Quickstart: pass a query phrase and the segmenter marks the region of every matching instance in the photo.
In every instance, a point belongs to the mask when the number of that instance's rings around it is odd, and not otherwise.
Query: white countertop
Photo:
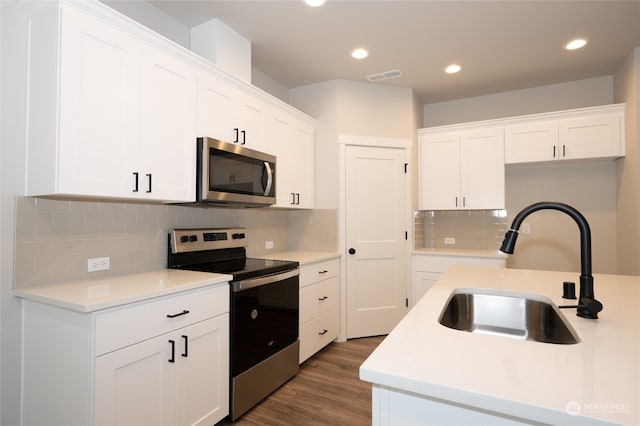
[[[337,252],[311,251],[285,251],[281,252],[276,252],[258,256],[261,258],[271,259],[295,261],[299,262],[301,266],[312,263],[336,258],[341,256],[341,254]]]
[[[165,269],[157,271],[102,279],[78,281],[13,290],[15,295],[22,298],[52,305],[79,312],[86,313],[134,302],[217,284],[225,284],[233,278],[229,275],[172,269]]]
[[[412,254],[419,255],[453,256],[477,257],[481,257],[502,258],[506,259],[508,255],[497,250],[485,249],[480,249],[440,248],[420,248],[414,250]]]
[[[595,297],[605,305],[597,321],[576,317],[574,308],[561,310],[582,341],[573,345],[557,345],[461,331],[448,328],[438,323],[438,318],[452,291],[457,288],[488,288],[538,294],[549,297],[556,305],[572,304],[562,298],[562,281],[575,281],[578,293],[578,273],[571,273],[508,269],[453,267],[435,284],[361,366],[360,377],[366,381],[427,396],[550,424],[597,424],[601,421],[629,425],[640,425],[640,277],[594,274]],[[567,406],[577,403],[580,411],[579,415],[568,415]]]

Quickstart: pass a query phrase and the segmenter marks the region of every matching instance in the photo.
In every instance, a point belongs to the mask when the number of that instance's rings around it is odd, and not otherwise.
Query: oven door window
[[[264,360],[298,340],[299,314],[299,281],[297,276],[272,283],[242,291],[232,293],[231,308],[231,351],[232,355],[231,364],[232,376],[236,376]]]
[[[254,195],[262,196],[267,195],[271,196],[275,194],[275,164],[263,161],[249,157],[213,148],[209,148],[209,191]],[[269,179],[271,179],[270,192],[265,194],[269,184]]]

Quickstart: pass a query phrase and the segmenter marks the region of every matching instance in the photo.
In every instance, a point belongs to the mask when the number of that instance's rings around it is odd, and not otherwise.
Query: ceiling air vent
[[[392,78],[400,77],[402,75],[400,71],[396,69],[397,70],[393,70],[371,75],[366,76],[367,79],[372,82],[375,82]]]

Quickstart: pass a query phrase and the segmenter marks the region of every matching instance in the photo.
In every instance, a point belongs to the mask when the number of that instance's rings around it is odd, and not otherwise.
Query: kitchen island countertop
[[[572,345],[558,345],[455,330],[439,324],[438,318],[452,291],[457,288],[492,289],[543,295],[557,305],[572,304],[561,297],[563,281],[578,281],[578,273],[468,267],[452,267],[425,295],[360,367],[360,378],[384,389],[398,390],[403,395],[418,395],[421,401],[445,401],[448,405],[526,422],[569,425],[602,424],[639,425],[640,419],[640,277],[594,274],[595,297],[605,305],[597,320],[578,318],[575,309],[561,310],[582,341]]]

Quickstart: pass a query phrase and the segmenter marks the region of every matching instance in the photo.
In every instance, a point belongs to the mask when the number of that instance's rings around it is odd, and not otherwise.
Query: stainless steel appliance
[[[197,139],[197,176],[196,187],[198,203],[253,207],[266,206],[276,203],[276,157],[272,155],[253,150],[240,145],[226,142],[210,138],[205,137]]]
[[[299,262],[246,258],[247,234],[244,228],[223,229],[172,229],[169,233],[168,267],[174,268],[231,274],[230,333],[230,419],[235,420],[296,374],[299,368],[299,342],[298,338],[299,314]]]

